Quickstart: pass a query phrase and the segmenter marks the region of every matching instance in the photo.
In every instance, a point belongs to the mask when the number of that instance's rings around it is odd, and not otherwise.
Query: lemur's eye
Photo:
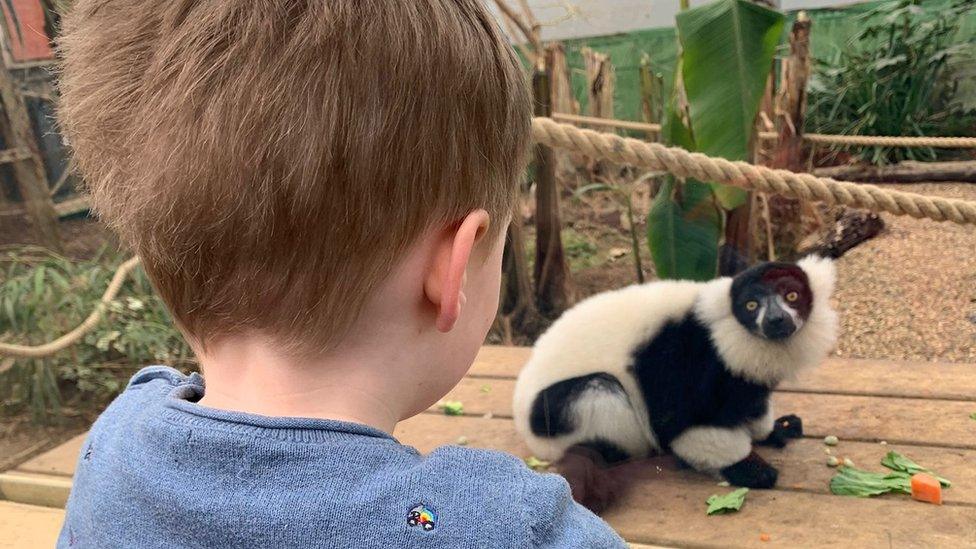
[[[797,292],[794,291],[790,292],[786,295],[786,300],[790,302],[794,302],[798,300],[799,296]]]
[[[747,311],[751,312],[756,310],[759,306],[758,302],[754,301],[748,301],[745,306]]]

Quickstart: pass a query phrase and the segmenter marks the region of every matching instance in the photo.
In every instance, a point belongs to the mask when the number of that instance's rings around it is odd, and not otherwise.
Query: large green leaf
[[[709,280],[715,276],[717,267],[718,245],[722,221],[711,187],[695,180],[687,180],[682,184],[669,175],[654,200],[647,219],[648,242],[658,277],[664,279]]]
[[[682,71],[696,148],[699,152],[732,160],[748,160],[755,119],[771,67],[774,53],[782,32],[785,18],[781,13],[745,0],[720,0],[715,3],[681,12],[677,17],[677,29],[683,52]],[[740,189],[716,184],[715,191],[723,207],[731,209],[744,203],[746,193]]]

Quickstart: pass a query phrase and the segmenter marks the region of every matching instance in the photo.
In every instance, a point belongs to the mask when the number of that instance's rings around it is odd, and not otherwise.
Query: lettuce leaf
[[[931,470],[921,466],[910,459],[894,451],[891,451],[882,459],[881,464],[888,468],[898,472],[903,472],[909,475],[913,475],[917,473],[927,473],[937,478],[943,487],[950,487],[952,482],[939,476]]]
[[[723,495],[713,495],[708,498],[706,503],[708,504],[707,515],[722,514],[733,512],[740,510],[745,500],[746,495],[749,491],[749,488],[741,488]]]
[[[905,472],[897,471],[887,474],[870,472],[843,465],[829,483],[832,494],[861,497],[867,497],[879,495],[894,491],[911,494],[911,475]]]

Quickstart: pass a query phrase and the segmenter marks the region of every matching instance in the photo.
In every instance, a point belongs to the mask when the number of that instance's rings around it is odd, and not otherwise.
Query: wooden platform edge
[[[54,508],[64,508],[67,502],[72,483],[70,478],[14,472],[0,473],[0,499],[6,500],[17,503]]]

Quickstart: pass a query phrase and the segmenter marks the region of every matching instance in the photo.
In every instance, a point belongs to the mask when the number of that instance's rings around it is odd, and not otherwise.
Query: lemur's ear
[[[835,263],[832,259],[815,255],[811,255],[804,258],[796,263],[806,273],[815,298],[828,298],[833,294],[837,275]]]

